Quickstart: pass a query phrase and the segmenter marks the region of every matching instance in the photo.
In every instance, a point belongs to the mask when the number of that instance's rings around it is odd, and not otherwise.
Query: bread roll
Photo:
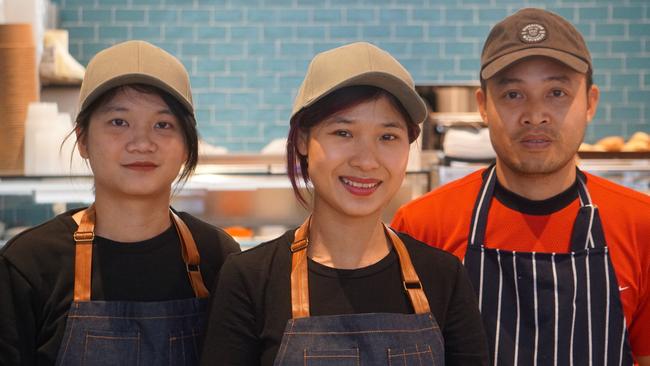
[[[629,140],[623,147],[621,151],[630,152],[641,152],[650,151],[650,149],[648,149],[648,145],[645,141],[639,140]]]
[[[593,145],[586,143],[582,143],[579,148],[578,151],[581,152],[601,152],[605,151],[601,146],[597,145]]]
[[[621,150],[625,144],[625,140],[620,136],[608,136],[598,141],[595,145],[601,147],[604,151],[611,152],[617,152]]]
[[[628,142],[635,141],[642,141],[648,143],[650,143],[650,135],[647,133],[641,131],[637,131],[631,136]]]

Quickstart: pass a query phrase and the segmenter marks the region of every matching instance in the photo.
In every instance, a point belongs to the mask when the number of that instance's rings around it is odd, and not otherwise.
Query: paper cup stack
[[[35,62],[35,48],[32,36],[32,29],[30,24],[0,24],[0,160],[0,175],[23,175],[24,159],[24,146],[25,122],[29,103],[38,100],[38,92]]]

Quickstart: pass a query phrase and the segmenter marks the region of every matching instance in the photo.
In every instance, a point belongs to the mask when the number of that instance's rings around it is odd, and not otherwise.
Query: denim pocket
[[[359,348],[354,348],[352,349],[324,350],[304,349],[304,366],[359,366]]]
[[[137,366],[139,361],[140,334],[137,332],[125,332],[101,331],[87,330],[85,336],[83,360],[83,365],[88,366],[112,366],[116,365],[125,366]]]
[[[388,355],[389,365],[394,366],[431,366],[435,365],[431,347],[428,345],[415,345],[405,348],[388,348]]]
[[[183,331],[170,334],[169,341],[169,365],[172,366],[193,365],[197,365],[199,361],[199,342],[200,332],[197,330],[193,330],[189,331]]]

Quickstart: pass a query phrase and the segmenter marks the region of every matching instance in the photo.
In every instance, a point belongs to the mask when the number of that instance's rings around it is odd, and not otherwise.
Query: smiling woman
[[[462,264],[452,256],[387,228],[381,221],[381,213],[402,184],[408,159],[409,146],[417,137],[427,111],[415,90],[410,74],[388,53],[368,43],[354,43],[318,54],[312,61],[294,103],[287,146],[288,171],[297,199],[307,206],[307,201],[299,192],[300,181],[313,185],[311,215],[303,225],[274,240],[229,258],[222,269],[212,308],[202,365],[272,365],[280,366],[322,364],[389,365],[395,363],[413,365],[487,365],[487,348],[476,302]]]
[[[172,186],[180,175],[180,184],[193,172],[197,162],[198,137],[187,71],[177,59],[161,49],[143,41],[131,41],[116,45],[99,53],[89,63],[80,94],[80,112],[76,120],[75,131],[79,152],[92,168],[95,188],[95,203],[86,209],[69,211],[12,239],[0,252],[0,364],[15,365],[129,365],[144,364],[192,365],[198,363],[210,288],[226,256],[240,248],[225,232],[185,213],[177,212],[170,207]]]

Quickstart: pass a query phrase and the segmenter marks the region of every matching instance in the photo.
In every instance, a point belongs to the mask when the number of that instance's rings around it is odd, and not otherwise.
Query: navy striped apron
[[[489,343],[491,363],[495,365],[629,365],[633,364],[619,293],[618,285],[608,251],[597,207],[593,205],[581,174],[577,175],[579,196],[581,205],[573,226],[570,253],[513,252],[485,247],[485,237],[489,207],[493,196],[496,180],[495,166],[491,166],[487,171],[474,208],[464,263],[476,292]]]

